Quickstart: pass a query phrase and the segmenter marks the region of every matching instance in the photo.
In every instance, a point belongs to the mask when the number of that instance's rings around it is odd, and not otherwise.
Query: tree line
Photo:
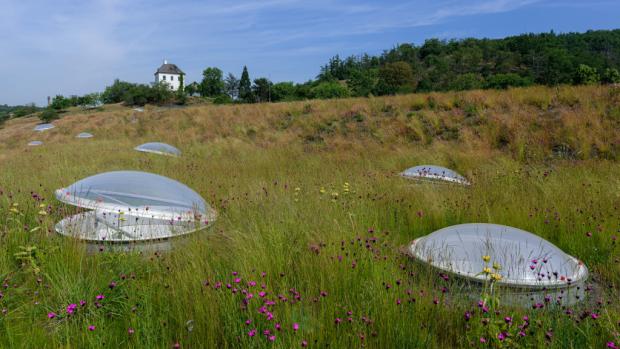
[[[193,94],[215,98],[222,101],[257,102],[271,102],[323,98],[355,97],[390,95],[400,93],[481,89],[502,89],[540,84],[544,85],[573,84],[620,83],[620,30],[603,31],[580,33],[554,34],[554,32],[538,34],[526,34],[500,39],[426,40],[422,45],[402,44],[375,56],[365,54],[343,58],[337,55],[333,57],[323,66],[315,79],[301,84],[286,82],[273,83],[265,77],[255,79],[250,83],[248,70],[244,67],[240,80],[230,73],[224,78],[221,69],[214,67],[205,68],[201,83],[194,83],[186,89]]]
[[[55,112],[73,106],[95,106],[101,103],[123,103],[130,105],[185,103],[188,97],[204,97],[215,103],[256,103],[335,98],[391,95],[402,93],[480,89],[502,89],[538,84],[551,86],[561,84],[611,84],[620,83],[620,29],[558,34],[553,32],[537,34],[526,34],[499,39],[473,39],[449,40],[429,39],[420,45],[407,43],[398,45],[378,55],[363,54],[341,58],[338,54],[327,61],[315,78],[303,83],[281,82],[274,83],[265,77],[251,79],[247,66],[243,67],[239,78],[233,73],[224,74],[218,67],[208,67],[203,71],[201,80],[184,85],[176,92],[170,91],[164,83],[145,85],[116,80],[101,93],[66,97],[59,95],[54,97],[48,109],[48,117],[55,117]],[[7,117],[8,113],[0,110],[0,119]],[[23,105],[19,113],[30,110]]]

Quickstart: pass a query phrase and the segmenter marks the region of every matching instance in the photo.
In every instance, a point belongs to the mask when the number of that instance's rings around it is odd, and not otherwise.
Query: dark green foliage
[[[239,93],[239,83],[240,83],[239,79],[237,79],[235,75],[231,73],[229,73],[224,81],[224,88],[226,93],[233,99],[237,98]]]
[[[375,89],[377,82],[377,69],[368,69],[364,70],[360,69],[352,70],[348,82],[347,80],[348,85],[352,92],[354,96],[362,97],[366,97],[373,93]]]
[[[181,74],[179,78],[179,87],[178,92],[181,92],[179,93],[184,94],[185,85],[184,82],[184,74]]]
[[[526,77],[521,77],[520,75],[513,73],[507,73],[505,74],[501,73],[499,74],[491,75],[486,79],[486,83],[485,87],[492,89],[506,89],[510,87],[522,87],[531,85],[532,81]]]
[[[146,104],[166,104],[173,101],[174,94],[164,82],[160,84],[154,84],[151,86],[143,84],[137,84],[132,86],[125,94],[123,100],[124,104],[132,106],[135,105],[142,106]]]
[[[123,102],[125,94],[133,87],[136,85],[134,84],[116,79],[112,85],[107,87],[106,88],[101,97],[102,101],[107,104],[118,103]]]
[[[596,79],[591,73],[587,79],[576,79],[575,75],[581,64],[587,65],[602,74],[600,81],[605,83],[620,80],[620,74],[615,74],[620,67],[620,29],[609,31],[589,31],[585,33],[570,33],[558,35],[554,33],[526,34],[502,39],[426,40],[422,46],[403,44],[386,51],[379,56],[352,56],[345,59],[335,56],[323,67],[317,79],[321,81],[346,80],[354,96],[366,96],[370,90],[375,94],[389,94],[407,92],[407,88],[399,90],[385,81],[387,76],[393,81],[397,76],[384,68],[389,64],[403,62],[410,66],[414,74],[413,85],[416,92],[421,92],[486,88],[506,88],[536,84],[553,85],[574,83],[591,83]],[[383,80],[379,75],[379,82],[373,78],[378,70],[384,74]]]
[[[342,98],[349,97],[350,93],[347,87],[335,81],[330,81],[328,82],[322,82],[317,85],[311,89],[311,94],[314,98],[323,99],[338,98]]]
[[[273,84],[269,79],[265,78],[259,78],[254,80],[254,83],[252,87],[252,91],[257,103],[258,102],[271,102],[271,88]]]
[[[59,118],[58,113],[53,107],[49,107],[39,114],[39,119],[44,122],[49,122],[51,121]]]
[[[604,72],[601,81],[602,82],[606,84],[615,84],[620,83],[620,73],[618,69],[612,68],[607,68]]]
[[[184,91],[187,95],[192,96],[199,92],[199,90],[200,88],[198,83],[197,82],[193,82],[184,87]]]
[[[450,83],[449,89],[458,91],[467,90],[478,89],[482,88],[484,84],[484,80],[479,74],[473,73],[464,73],[466,74],[461,74],[456,77],[455,80]]]
[[[575,84],[582,84],[587,85],[596,84],[600,81],[600,77],[596,69],[589,66],[585,64],[580,64],[576,71],[575,78]]]
[[[242,102],[250,103],[254,102],[254,98],[251,87],[251,83],[247,66],[244,66],[242,74],[239,82],[238,97]]]
[[[378,80],[376,90],[379,95],[413,92],[415,89],[415,81],[413,69],[408,63],[402,61],[386,64],[379,69],[378,76]]]
[[[224,87],[223,72],[219,68],[213,67],[208,67],[203,72],[203,77],[202,81],[200,85],[200,92],[203,97],[215,97],[220,95],[224,93]]]
[[[229,104],[233,102],[232,98],[228,95],[226,94],[222,94],[218,96],[217,96],[213,99],[213,103],[216,104]]]
[[[292,82],[280,82],[273,85],[271,89],[271,100],[275,102],[282,101],[292,101],[297,99],[296,90],[296,85]]]

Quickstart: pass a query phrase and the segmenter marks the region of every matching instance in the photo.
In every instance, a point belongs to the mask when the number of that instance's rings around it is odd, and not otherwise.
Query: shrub
[[[338,98],[345,98],[350,96],[350,93],[347,87],[335,81],[329,82],[323,82],[319,84],[311,89],[311,95],[315,98],[323,99]]]
[[[505,74],[497,74],[489,76],[486,80],[485,88],[492,89],[506,89],[510,87],[522,87],[532,85],[532,80],[514,73],[509,73]]]
[[[57,111],[53,108],[48,108],[39,114],[39,119],[44,122],[49,122],[53,120],[55,120],[59,118]]]
[[[213,99],[213,103],[216,104],[229,104],[233,102],[232,98],[229,95],[225,94],[220,94]]]
[[[581,84],[590,85],[599,83],[600,77],[596,69],[584,64],[580,64],[576,72],[574,82],[576,84]]]

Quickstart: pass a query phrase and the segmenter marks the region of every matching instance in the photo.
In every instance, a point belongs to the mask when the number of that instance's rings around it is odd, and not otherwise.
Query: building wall
[[[166,74],[158,73],[156,74],[155,75],[155,81],[156,83],[163,82],[170,86],[173,91],[177,91],[179,89],[180,83],[180,75],[178,74]]]

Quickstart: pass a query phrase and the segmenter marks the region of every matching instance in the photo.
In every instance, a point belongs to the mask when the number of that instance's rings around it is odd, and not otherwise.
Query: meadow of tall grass
[[[70,112],[56,122],[57,128],[37,135],[32,130],[36,119],[9,120],[0,132],[0,347],[56,348],[113,347],[143,348],[254,347],[258,348],[341,347],[399,348],[504,347],[600,348],[620,346],[620,249],[615,237],[620,233],[620,91],[603,87],[538,88],[254,105],[200,106],[169,110],[148,106],[143,114],[116,105],[94,113]],[[459,293],[460,283],[454,276],[441,274],[414,261],[400,251],[414,239],[450,225],[469,222],[490,222],[518,227],[541,236],[584,262],[591,272],[584,303],[566,308],[547,303],[520,307],[502,303],[482,304]],[[54,200],[52,191],[95,173],[123,169],[148,171],[177,179],[197,191],[218,211],[218,219],[211,228],[174,241],[173,250],[158,252],[88,252],[84,245],[54,233],[54,223],[76,211]],[[416,184],[396,175],[410,166],[433,163],[454,169],[471,179],[472,187]],[[164,141],[184,151],[179,159],[135,152],[131,148],[146,141]],[[95,139],[74,139],[83,130],[95,134]],[[25,143],[36,138],[45,143],[32,149]]]

